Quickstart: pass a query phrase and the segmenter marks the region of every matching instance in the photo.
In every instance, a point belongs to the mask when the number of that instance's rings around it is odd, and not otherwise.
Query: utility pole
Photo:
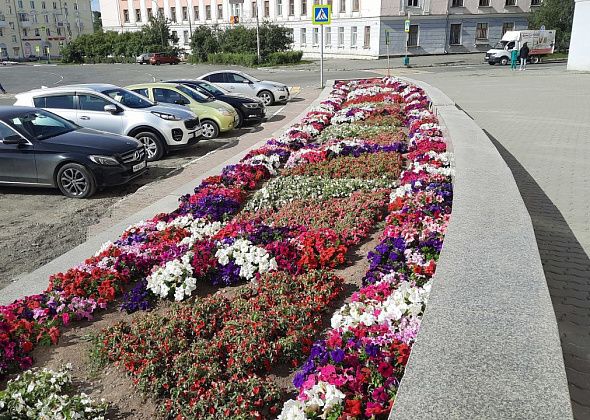
[[[256,17],[256,27],[257,47],[257,56],[258,64],[262,63],[261,62],[260,43],[259,22],[258,4],[258,0],[256,2],[256,8],[254,12]]]

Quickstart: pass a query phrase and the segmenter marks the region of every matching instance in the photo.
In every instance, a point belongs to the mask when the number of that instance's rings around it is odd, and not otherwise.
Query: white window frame
[[[307,44],[307,28],[300,28],[300,45],[302,46],[306,46]]]
[[[326,26],[324,29],[324,46],[330,48],[332,47],[332,29],[330,26]]]
[[[358,27],[356,26],[352,26],[351,29],[351,48],[357,48],[358,40]]]
[[[369,25],[365,25],[363,28],[363,48],[366,49],[370,49],[371,47],[371,26]],[[369,36],[368,37],[368,43],[367,40],[367,28],[369,29],[368,32]]]
[[[420,1],[418,0],[407,0],[407,7],[420,7]]]
[[[312,45],[314,46],[318,46],[319,44],[319,36],[320,38],[319,28],[316,26],[313,27],[312,38]]]
[[[344,37],[345,32],[345,28],[341,26],[342,27],[338,27],[337,41],[337,45],[339,48],[343,48],[344,47],[344,43],[345,35]]]

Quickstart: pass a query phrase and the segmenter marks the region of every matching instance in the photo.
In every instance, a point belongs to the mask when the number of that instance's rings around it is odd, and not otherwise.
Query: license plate
[[[147,163],[148,162],[144,161],[142,162],[137,164],[132,167],[133,172],[136,172],[146,167]]]

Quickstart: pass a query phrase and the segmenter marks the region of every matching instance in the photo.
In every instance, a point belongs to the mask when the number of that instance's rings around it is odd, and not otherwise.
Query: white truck
[[[534,64],[539,63],[543,57],[554,53],[555,41],[555,30],[523,30],[521,31],[509,31],[504,34],[501,41],[496,44],[493,49],[487,51],[485,57],[485,61],[492,65],[498,64],[505,65],[511,63],[511,51],[515,49],[519,50],[526,42],[529,48],[529,61]]]

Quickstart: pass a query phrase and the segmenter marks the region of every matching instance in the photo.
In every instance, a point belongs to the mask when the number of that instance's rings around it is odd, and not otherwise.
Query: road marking
[[[154,83],[155,81],[156,83],[156,78],[153,74],[149,73],[146,72],[145,74],[151,77],[152,77]]]
[[[228,146],[232,142],[228,142],[228,143],[220,145],[220,146],[212,150],[204,155],[191,160],[191,161],[187,162],[183,164],[179,167],[173,169],[164,175],[158,178],[151,182],[153,182],[159,180],[165,177],[167,178],[176,172],[178,172],[183,169],[184,169],[189,166],[206,157],[207,157],[216,152],[223,149]]]
[[[277,110],[271,117],[271,119],[275,116],[285,108],[285,106],[282,107]]]
[[[60,79],[56,82],[52,84],[56,85],[60,83],[64,80],[64,77],[65,76],[54,73],[48,73],[54,75],[58,77],[60,77]]]

